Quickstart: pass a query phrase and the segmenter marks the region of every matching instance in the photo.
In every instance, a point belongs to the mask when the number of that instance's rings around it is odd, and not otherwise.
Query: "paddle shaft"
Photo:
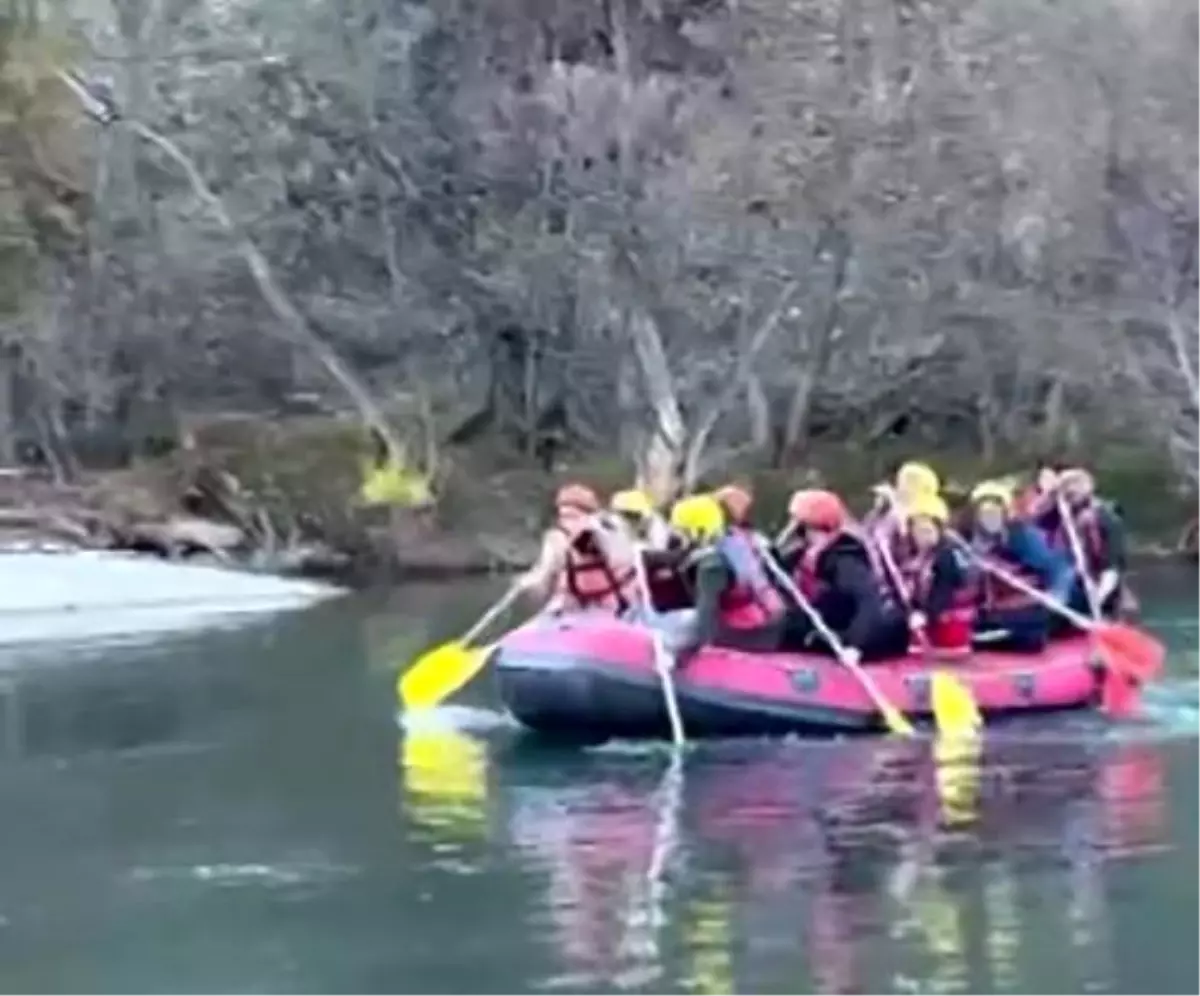
[[[911,594],[907,588],[886,537],[879,539],[866,535],[866,542],[874,544],[879,554],[881,560],[905,612],[911,616],[913,609]],[[926,631],[923,628],[913,634],[919,649],[927,652],[931,649]],[[899,514],[893,509],[892,515]]]
[[[655,668],[659,677],[673,742],[677,747],[683,745],[686,740],[667,649],[664,644],[662,634],[651,625],[650,631]],[[641,591],[648,617],[654,613],[651,593],[642,548],[635,548],[633,558],[638,584]]]
[[[521,589],[518,585],[512,585],[505,593],[458,641],[463,645],[469,645],[482,633],[504,612],[510,607],[520,593]]]
[[[1092,618],[1096,620],[1101,620],[1101,611],[1097,593],[1088,569],[1087,563],[1073,517],[1064,496],[1060,492],[1056,492],[1056,501],[1059,518],[1068,539],[1072,554],[1088,603]]]
[[[1073,557],[1088,604],[1091,616],[1098,628],[1103,622],[1100,599],[1089,572],[1087,562],[1074,520],[1065,498],[1061,492],[1056,492],[1056,505],[1062,527],[1067,536]],[[1118,674],[1110,659],[1101,654],[1101,658],[1109,661],[1101,694],[1101,706],[1104,711],[1114,715],[1120,715],[1128,710],[1126,677]]]
[[[816,631],[832,650],[837,661],[853,673],[881,713],[889,713],[894,707],[884,697],[866,671],[857,663],[848,658],[847,649],[840,639],[825,622],[821,615],[782,568],[777,564],[769,553],[764,551],[763,560],[769,570],[809,619]]]
[[[975,551],[965,539],[956,533],[950,532],[951,540],[962,549],[985,570],[1048,609],[1061,615],[1078,628],[1089,632],[1097,628],[1097,622],[1077,612],[1047,593],[1026,582],[1018,576]]]

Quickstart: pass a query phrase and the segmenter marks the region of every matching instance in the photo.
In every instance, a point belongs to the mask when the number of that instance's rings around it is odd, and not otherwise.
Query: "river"
[[[0,649],[0,990],[18,992],[888,992],[1195,992],[1197,988],[1197,629],[1195,572],[1172,572],[1144,580],[1149,622],[1173,645],[1168,678],[1147,692],[1145,718],[1114,728],[1092,718],[1056,719],[988,736],[974,806],[935,792],[928,745],[878,739],[819,744],[757,741],[696,746],[680,768],[662,747],[615,743],[586,752],[534,747],[494,707],[485,682],[407,731],[392,698],[395,669],[425,646],[460,630],[496,591],[489,585],[409,590],[340,600],[265,620],[228,620],[221,629]]]

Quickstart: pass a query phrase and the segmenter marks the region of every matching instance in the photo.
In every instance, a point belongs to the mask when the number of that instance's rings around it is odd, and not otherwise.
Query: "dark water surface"
[[[679,766],[662,747],[617,743],[586,752],[533,747],[490,704],[486,683],[418,724],[397,722],[392,692],[396,666],[468,622],[492,592],[487,588],[444,588],[343,602],[222,631],[0,653],[0,990],[30,992],[518,992],[522,991],[769,992],[1197,992],[1197,630],[1195,573],[1146,580],[1150,621],[1175,647],[1168,679],[1148,692],[1146,718],[1116,728],[1086,717],[1004,728],[988,738],[980,768],[937,766],[928,742],[725,742],[693,748]]]

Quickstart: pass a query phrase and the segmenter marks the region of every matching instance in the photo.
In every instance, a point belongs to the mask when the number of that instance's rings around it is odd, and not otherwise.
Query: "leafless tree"
[[[6,23],[0,78],[0,217],[6,225],[2,333],[10,363],[0,386],[3,456],[30,427],[69,462],[70,440],[87,431],[137,435],[186,413],[235,409],[275,414],[301,393],[354,411],[404,453],[413,427],[388,416],[397,395],[421,396],[425,437],[459,442],[486,431],[511,450],[544,457],[548,448],[617,453],[663,497],[742,456],[790,464],[823,439],[854,439],[868,447],[901,430],[994,455],[1098,438],[1140,440],[1155,445],[1195,482],[1197,389],[1196,8],[1182,0],[1018,7],[996,0],[936,5],[917,0],[737,0],[448,0],[437,5],[121,0],[72,6],[41,0]]]

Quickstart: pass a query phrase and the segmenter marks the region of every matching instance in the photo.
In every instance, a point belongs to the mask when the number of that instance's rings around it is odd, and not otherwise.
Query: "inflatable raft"
[[[651,633],[645,626],[598,614],[531,621],[499,642],[493,661],[503,703],[523,725],[545,733],[585,738],[669,736],[669,727],[654,661]],[[674,677],[682,718],[688,737],[784,734],[831,734],[881,730],[877,710],[856,677],[828,656],[802,653],[751,653],[715,647],[704,649]],[[1099,675],[1087,637],[1068,636],[1036,655],[978,651],[967,661],[947,663],[916,656],[866,666],[883,695],[910,717],[927,717],[930,712],[930,678],[935,669],[950,669],[970,688],[985,718],[1088,708],[1098,700]]]

